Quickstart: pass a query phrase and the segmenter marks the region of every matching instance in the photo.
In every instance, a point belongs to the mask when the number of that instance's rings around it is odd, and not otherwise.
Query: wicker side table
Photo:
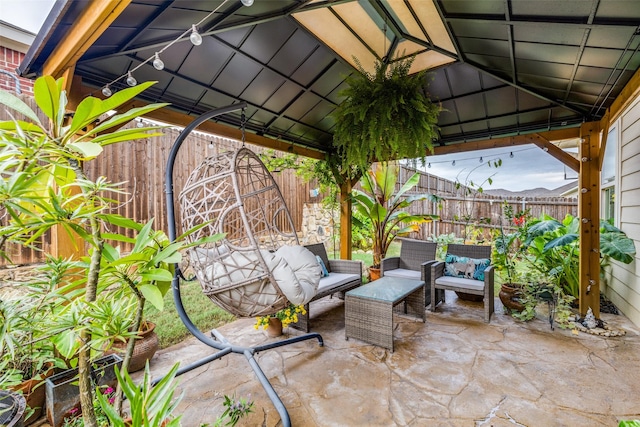
[[[354,338],[389,349],[394,352],[393,332],[394,328],[393,319],[393,307],[402,302],[406,302],[406,313],[415,316],[425,322],[425,281],[385,276],[380,279],[347,292],[345,296],[345,339]]]

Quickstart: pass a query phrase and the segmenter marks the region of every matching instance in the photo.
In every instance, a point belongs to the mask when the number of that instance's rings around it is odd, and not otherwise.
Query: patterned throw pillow
[[[328,270],[325,264],[322,259],[319,255],[316,255],[316,259],[322,270],[322,277],[327,277],[329,274]]]
[[[457,277],[484,281],[484,271],[490,264],[490,259],[477,259],[447,254],[445,260],[445,276]]]

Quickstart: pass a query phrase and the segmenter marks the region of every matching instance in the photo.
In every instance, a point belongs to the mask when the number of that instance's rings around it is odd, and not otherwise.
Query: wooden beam
[[[322,160],[325,160],[325,153],[319,151],[291,144],[291,143],[257,135],[250,132],[245,132],[245,141],[259,146],[285,152],[297,154],[305,157]],[[162,108],[146,115],[145,117],[172,124],[179,126],[184,127],[193,121],[196,117],[173,111],[167,108]],[[201,124],[198,128],[199,131],[207,132],[229,138],[241,140],[242,136],[241,129],[223,124],[208,121]]]
[[[539,132],[534,134],[520,135],[515,136],[460,143],[443,146],[435,146],[432,153],[427,152],[427,156],[432,155],[439,155],[496,148],[501,148],[535,143],[532,139],[532,135],[538,135],[549,141],[554,141],[580,137],[580,128],[567,128],[551,131]]]
[[[621,114],[640,93],[640,69],[638,69],[613,102],[609,108],[609,115],[608,122],[613,122],[617,120]],[[604,120],[607,116],[605,115],[602,120]]]
[[[340,187],[340,259],[344,259],[348,260],[352,259],[352,250],[351,246],[352,238],[352,209],[351,194],[352,186],[350,180],[345,179],[343,184]]]
[[[43,67],[43,75],[53,75],[56,79],[61,77],[66,70],[74,67],[76,63],[129,4],[132,0],[91,0],[78,18],[66,32],[65,36],[48,57]]]
[[[324,152],[291,144],[291,143],[257,135],[246,131],[245,136],[245,141],[262,147],[295,154],[314,159],[324,160],[326,156]],[[148,118],[181,127],[185,127],[193,121],[196,117],[175,111],[168,108],[161,108],[145,115]],[[242,136],[241,129],[234,127],[210,121],[206,121],[198,127],[199,131],[210,133],[233,139],[241,140]],[[127,111],[132,108],[142,107],[149,104],[145,102],[137,100],[133,100],[119,107],[118,112]],[[84,86],[83,92],[88,94],[95,90]]]
[[[579,188],[580,188],[578,206],[580,226],[579,276],[580,280],[579,291],[579,311],[583,317],[590,307],[595,317],[600,318],[600,233],[599,229],[600,209],[600,173],[599,169],[600,139],[600,127],[598,122],[589,122],[582,125],[580,129],[581,133],[580,155],[585,161],[580,161]]]
[[[549,141],[538,134],[537,134],[532,137],[533,139],[533,143],[558,160],[576,172],[580,173],[580,161],[570,154],[564,151]]]

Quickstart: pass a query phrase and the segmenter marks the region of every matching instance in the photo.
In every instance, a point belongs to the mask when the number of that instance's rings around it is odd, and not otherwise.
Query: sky
[[[549,189],[554,189],[568,183],[564,176],[575,178],[576,174],[567,168],[563,164],[534,145],[527,145],[510,148],[502,148],[438,156],[429,156],[426,161],[431,164],[430,168],[425,166],[424,171],[453,181],[482,183],[490,176],[494,183],[490,185],[484,184],[483,189],[502,189],[517,191],[541,187]],[[0,0],[0,20],[13,24],[34,33],[38,32],[55,0]],[[489,160],[495,161],[498,157],[502,159],[502,166],[495,168],[487,166]],[[479,163],[482,156],[483,164]],[[514,153],[512,158],[509,153]],[[455,159],[455,165],[451,164]]]
[[[45,20],[55,0],[0,0],[0,20],[10,23],[33,33],[37,33]]]
[[[531,144],[504,148],[473,151],[437,156],[427,156],[425,168],[421,166],[419,160],[417,165],[418,169],[437,176],[464,184],[470,181],[477,185],[481,185],[485,189],[504,189],[512,191],[518,191],[540,187],[548,189],[554,189],[564,185],[576,179],[577,175],[574,171],[564,166],[565,165],[535,145]],[[502,165],[498,167],[493,167],[493,163],[498,159],[502,159]],[[481,184],[491,177],[493,184]]]

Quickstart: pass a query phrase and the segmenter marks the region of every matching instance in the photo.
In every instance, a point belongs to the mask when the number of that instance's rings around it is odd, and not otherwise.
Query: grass
[[[190,318],[199,329],[205,332],[235,320],[235,317],[217,306],[207,297],[203,294],[199,282],[183,282],[181,286],[181,295],[183,304]],[[180,319],[174,304],[173,294],[170,290],[164,297],[164,311],[159,311],[150,304],[146,304],[144,318],[157,324],[155,330],[158,335],[160,348],[165,348],[178,343],[191,336],[190,332],[186,328]]]

